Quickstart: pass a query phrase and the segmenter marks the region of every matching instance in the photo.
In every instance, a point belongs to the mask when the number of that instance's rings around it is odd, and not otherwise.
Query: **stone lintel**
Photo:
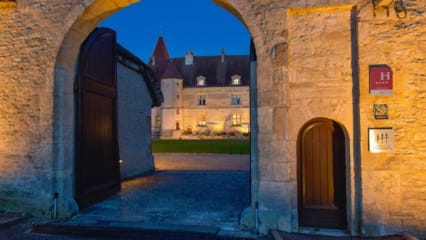
[[[310,14],[326,12],[345,11],[349,11],[354,8],[355,5],[336,5],[332,6],[317,7],[311,8],[291,8],[287,9],[287,14],[292,15],[306,15]]]

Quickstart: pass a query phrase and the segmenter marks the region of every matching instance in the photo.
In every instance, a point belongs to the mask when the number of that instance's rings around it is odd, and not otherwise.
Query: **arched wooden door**
[[[120,175],[118,149],[117,116],[116,61],[116,37],[115,32],[109,29],[102,28],[98,28],[88,37],[81,47],[79,60],[77,82],[78,86],[76,87],[78,99],[78,121],[76,171],[76,199],[80,207],[83,208],[93,203],[101,200],[115,193],[120,190]]]
[[[327,119],[318,119],[310,122],[303,127],[299,135],[298,184],[299,199],[298,203],[299,207],[299,226],[304,227],[335,228],[346,229],[347,225],[346,214],[346,185],[345,162],[345,139],[342,128],[334,121]]]

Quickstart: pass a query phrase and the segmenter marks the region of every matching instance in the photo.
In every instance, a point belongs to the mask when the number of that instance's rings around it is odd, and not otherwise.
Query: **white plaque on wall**
[[[392,152],[394,149],[395,137],[394,130],[391,128],[370,128],[368,129],[369,137],[369,151],[374,153],[387,152]]]

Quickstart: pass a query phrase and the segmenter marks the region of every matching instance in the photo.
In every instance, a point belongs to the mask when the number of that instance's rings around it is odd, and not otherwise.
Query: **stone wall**
[[[367,5],[359,5],[359,19],[358,23],[359,39],[360,106],[361,140],[363,232],[367,234],[381,234],[398,231],[409,231],[416,232],[421,236],[426,237],[426,164],[424,160],[426,156],[426,56],[426,1],[404,1],[408,11],[408,17],[398,19],[392,8],[388,17],[385,11],[376,11],[376,17],[372,17],[372,8]],[[368,66],[372,64],[386,64],[392,68],[394,77],[393,94],[389,96],[373,96],[369,94],[369,81]],[[371,153],[368,149],[368,129],[372,127],[393,127],[395,134],[395,150],[389,153]],[[389,111],[389,119],[381,120],[376,120],[372,111],[373,104],[387,104]]]
[[[182,119],[182,113],[180,113],[182,106],[182,79],[161,79],[161,87],[164,97],[164,102],[161,107],[158,107],[161,115],[161,130],[161,138],[178,138],[180,135],[180,131],[176,129],[178,124],[181,129]]]
[[[347,178],[353,179],[353,165],[351,166],[353,154],[350,153],[353,127],[352,86],[351,47],[351,34],[350,21],[352,5],[343,5],[330,8],[326,7],[289,9],[287,13],[288,35],[288,91],[289,107],[287,115],[288,119],[288,130],[284,133],[287,139],[287,151],[285,157],[281,158],[280,165],[288,172],[286,181],[290,193],[286,198],[287,211],[293,212],[286,231],[297,228],[298,224],[297,211],[297,165],[298,159],[297,150],[298,136],[302,126],[310,120],[317,118],[327,118],[338,122],[346,132],[346,144],[348,149],[346,162],[347,170]],[[351,188],[352,180],[348,180],[347,187],[350,193],[355,193],[355,189]],[[347,199],[351,199],[351,194],[348,194]],[[349,223],[356,222],[349,218]],[[352,225],[348,229],[352,231]],[[349,206],[348,210],[353,209]]]
[[[71,1],[50,2],[52,1],[19,1],[17,6],[12,5],[8,8],[0,8],[0,79],[2,87],[0,91],[0,136],[0,205],[2,209],[13,211],[25,209],[24,210],[45,216],[50,216],[54,193],[63,187],[56,180],[69,173],[66,169],[61,174],[56,171],[59,166],[55,158],[55,154],[61,154],[54,149],[56,133],[52,128],[59,116],[55,115],[56,107],[53,100],[56,86],[54,79],[54,68],[56,56],[65,31],[63,23],[57,20],[64,18],[74,5]],[[69,188],[70,182],[66,182],[67,188]]]
[[[183,125],[184,129],[191,128],[195,132],[201,132],[206,130],[206,128],[210,129],[211,135],[224,133],[237,132],[247,133],[250,121],[249,111],[250,103],[248,86],[235,86],[231,87],[218,87],[196,88],[185,88],[183,91],[183,106],[186,106],[183,110]],[[241,126],[232,128],[232,114],[236,113],[240,114]],[[206,127],[199,127],[198,124],[200,115],[205,115]],[[240,96],[240,105],[232,105],[232,95],[236,95]],[[202,106],[198,105],[200,95],[206,96],[206,105]]]
[[[22,211],[46,217],[53,216],[52,210],[54,194],[59,193],[59,216],[68,216],[78,209],[73,196],[74,180],[74,152],[75,126],[74,117],[75,111],[73,89],[74,73],[80,45],[100,20],[115,11],[129,4],[133,1],[83,1],[65,0],[57,1],[43,0],[39,1],[19,0],[16,4],[2,1],[0,9],[0,81],[3,86],[0,91],[0,136],[0,209],[10,211]],[[102,16],[96,19],[92,12]],[[72,25],[76,26],[70,31]]]
[[[154,160],[152,155],[151,132],[151,111],[152,101],[151,96],[148,90],[147,85],[141,74],[118,62],[117,67],[118,120],[119,148],[121,179],[134,177],[150,171],[154,170]]]

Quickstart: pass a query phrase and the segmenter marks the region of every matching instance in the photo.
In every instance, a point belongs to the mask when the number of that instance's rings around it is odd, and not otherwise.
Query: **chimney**
[[[191,65],[193,64],[194,52],[192,51],[186,51],[185,56],[185,65]]]
[[[221,53],[221,63],[224,63],[225,61],[225,50],[226,49],[222,48]]]

